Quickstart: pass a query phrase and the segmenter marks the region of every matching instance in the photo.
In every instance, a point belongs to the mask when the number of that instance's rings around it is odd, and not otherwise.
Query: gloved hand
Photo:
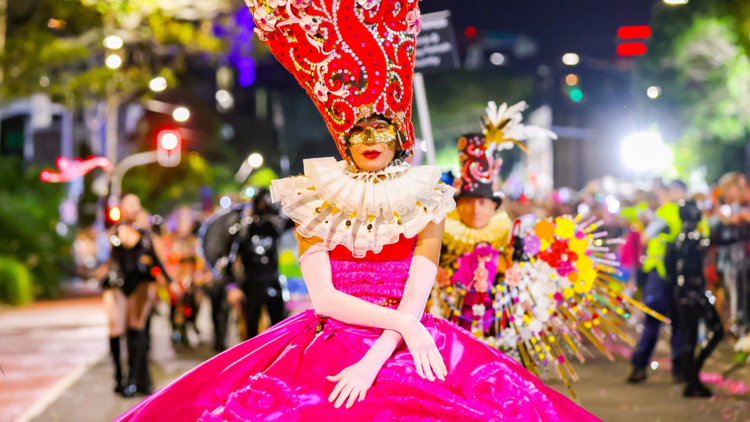
[[[383,363],[376,362],[372,355],[365,354],[365,356],[358,362],[344,369],[338,375],[326,377],[329,382],[337,383],[333,391],[329,396],[328,401],[332,403],[335,399],[335,408],[339,408],[346,400],[346,408],[350,408],[357,399],[360,401],[365,399],[367,392],[372,385]]]
[[[434,356],[437,351],[434,341],[415,314],[379,306],[336,290],[333,286],[329,254],[327,250],[314,246],[300,257],[300,267],[316,313],[333,318],[348,324],[379,328],[396,331],[402,335],[415,361],[417,371],[424,379],[425,375],[424,368],[429,368],[432,363],[436,363],[435,372],[441,369]],[[421,319],[436,272],[436,266],[423,257],[416,256],[413,261],[409,279],[404,292],[404,299],[413,303],[419,310],[418,314]],[[422,278],[413,274],[420,274],[420,263],[426,262],[434,269],[427,278],[429,282],[425,289],[416,287],[420,282],[410,280]],[[398,342],[382,360],[381,366],[393,352]],[[434,380],[430,371],[428,379]],[[409,300],[413,295],[416,299]]]

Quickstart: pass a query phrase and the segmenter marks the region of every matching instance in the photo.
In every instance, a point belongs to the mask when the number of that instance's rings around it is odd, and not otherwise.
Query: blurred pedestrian
[[[719,181],[719,205],[710,222],[712,233],[722,240],[722,245],[717,247],[716,271],[721,274],[721,279],[729,305],[728,328],[733,334],[738,335],[739,303],[739,296],[738,283],[743,262],[747,256],[746,243],[739,241],[729,242],[730,239],[737,239],[739,236],[738,232],[743,224],[750,221],[750,210],[743,205],[743,193],[746,182],[744,176],[735,172],[724,175]]]
[[[171,276],[173,280],[169,287],[170,299],[170,319],[172,326],[172,343],[180,343],[189,347],[187,332],[190,327],[196,334],[200,334],[196,323],[196,319],[203,296],[202,288],[205,278],[202,263],[197,253],[198,239],[194,232],[195,223],[190,209],[186,207],[177,210],[177,228],[175,232],[168,235],[165,240],[165,246],[167,250],[167,264]]]
[[[110,334],[110,351],[115,371],[115,392],[128,397],[151,394],[152,389],[151,380],[148,368],[148,355],[149,341],[146,326],[153,304],[150,285],[161,274],[165,274],[164,267],[156,251],[149,231],[141,227],[143,223],[136,222],[142,211],[139,198],[133,194],[124,196],[121,202],[122,217],[120,222],[111,228],[112,234],[110,238],[112,251],[110,259],[95,272],[97,278],[102,278],[103,300],[108,319]],[[121,363],[121,337],[126,334],[128,353],[128,370],[127,379],[124,378]]]
[[[683,224],[681,231],[674,242],[668,245],[665,258],[667,278],[674,291],[677,312],[684,336],[684,345],[681,357],[687,384],[682,394],[686,397],[710,397],[714,394],[700,381],[700,371],[704,363],[722,339],[724,335],[721,319],[706,295],[706,284],[703,265],[705,254],[710,244],[708,237],[708,226],[696,202],[691,200],[680,202],[679,217]],[[702,319],[710,333],[707,341],[697,356],[695,352],[698,345],[699,324]]]
[[[654,190],[662,203],[656,211],[654,219],[646,227],[642,236],[642,242],[646,247],[646,258],[642,270],[648,275],[643,293],[643,299],[646,306],[663,315],[671,316],[675,314],[672,288],[665,279],[666,273],[664,258],[668,244],[674,241],[682,229],[682,223],[680,219],[678,202],[685,199],[687,188],[683,182],[676,180],[664,188],[657,185]],[[647,379],[647,368],[658,340],[661,322],[648,314],[644,320],[642,333],[632,358],[632,371],[626,382],[641,383]],[[682,343],[682,333],[677,318],[672,318],[672,334],[671,338],[672,354],[672,377],[675,382],[684,382],[684,375],[681,359]]]
[[[291,221],[280,217],[278,208],[272,204],[270,192],[266,189],[260,189],[253,199],[253,213],[251,223],[246,225],[239,231],[235,240],[237,244],[237,254],[244,269],[245,278],[237,279],[226,287],[228,303],[233,306],[242,308],[248,338],[253,338],[258,334],[262,307],[267,310],[272,325],[279,323],[286,317],[286,313],[283,289],[280,283],[278,265],[278,242],[282,232]]]

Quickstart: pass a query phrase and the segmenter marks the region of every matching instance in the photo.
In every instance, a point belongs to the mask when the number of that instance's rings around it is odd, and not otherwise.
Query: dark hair
[[[671,181],[668,186],[671,189],[679,189],[685,192],[687,191],[687,186],[683,181],[679,179],[674,179],[676,180]]]

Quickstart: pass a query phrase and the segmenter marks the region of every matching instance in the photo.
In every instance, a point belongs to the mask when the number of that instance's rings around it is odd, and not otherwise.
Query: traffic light
[[[165,167],[175,167],[181,162],[181,144],[182,140],[181,135],[177,130],[163,130],[159,132],[157,139],[157,160],[159,164]]]
[[[564,94],[568,96],[573,102],[581,102],[583,99],[583,93],[580,87],[580,78],[574,74],[570,74],[565,77],[565,84],[563,84],[563,90]]]

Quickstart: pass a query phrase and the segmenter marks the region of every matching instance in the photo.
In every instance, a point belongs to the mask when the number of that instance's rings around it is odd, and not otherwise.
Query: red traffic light
[[[465,36],[469,38],[473,38],[477,36],[478,31],[477,30],[474,26],[470,26],[465,29]]]
[[[116,207],[111,208],[108,214],[111,221],[114,222],[118,222],[121,218],[122,216],[119,207],[115,206]]]
[[[164,149],[168,151],[174,150],[176,148],[180,145],[181,137],[180,132],[173,130],[164,130],[159,132],[157,140],[159,146]]]
[[[647,51],[645,44],[641,42],[632,42],[630,43],[623,43],[618,46],[617,51],[620,55],[624,56],[639,55],[645,54]]]
[[[651,37],[652,32],[650,26],[628,26],[619,28],[617,33],[619,38],[624,39],[632,39],[647,38]]]

